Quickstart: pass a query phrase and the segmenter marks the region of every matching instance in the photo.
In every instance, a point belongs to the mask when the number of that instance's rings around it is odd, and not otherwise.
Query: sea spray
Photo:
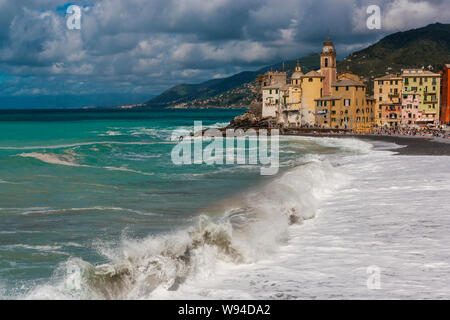
[[[192,227],[164,235],[135,239],[124,236],[117,246],[102,244],[97,246],[98,252],[110,261],[105,264],[95,266],[80,259],[70,259],[60,266],[49,283],[35,288],[26,296],[31,299],[110,299],[153,298],[152,293],[157,290],[176,291],[188,280],[192,283],[198,278],[213,276],[217,263],[222,262],[234,264],[251,263],[267,257],[288,239],[288,229],[290,224],[313,218],[317,207],[317,194],[331,191],[345,183],[345,177],[332,167],[329,162],[311,159],[308,163],[290,170],[264,187],[242,197],[242,207],[231,208],[218,218],[214,219],[203,215],[197,217],[196,222]]]

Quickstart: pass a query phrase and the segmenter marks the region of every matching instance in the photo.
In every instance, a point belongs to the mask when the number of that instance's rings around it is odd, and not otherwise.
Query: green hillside
[[[397,73],[406,68],[428,68],[436,73],[441,70],[444,64],[450,62],[450,24],[445,24],[435,23],[425,27],[397,33],[387,36],[375,44],[364,49],[351,54],[338,63],[338,72],[349,70],[364,77],[370,91],[373,85],[373,79],[388,73]]]

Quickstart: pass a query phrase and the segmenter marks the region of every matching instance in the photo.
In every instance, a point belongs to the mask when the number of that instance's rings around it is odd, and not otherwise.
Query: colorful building
[[[421,113],[421,117],[415,121],[416,124],[423,125],[435,125],[439,124],[440,116],[440,74],[434,73],[430,71],[421,69],[404,69],[401,75],[403,80],[402,99],[407,99],[410,94],[417,94],[419,101],[419,110]]]
[[[403,95],[402,101],[401,118],[401,127],[410,127],[416,125],[416,121],[421,119],[425,116],[419,108],[420,104],[419,99],[420,95],[416,93],[409,94]]]
[[[449,76],[450,64],[445,64],[442,72],[442,76],[441,97],[442,97],[441,101],[441,115],[440,119],[441,123],[446,124],[450,124],[450,95]]]
[[[377,126],[388,127],[395,127],[399,125],[401,116],[401,98],[403,78],[397,75],[390,74],[388,75],[374,79],[374,97],[376,102],[375,111],[375,123]]]

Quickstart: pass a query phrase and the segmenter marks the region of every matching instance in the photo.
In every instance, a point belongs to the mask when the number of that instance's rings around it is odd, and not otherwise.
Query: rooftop
[[[348,79],[345,79],[341,80],[337,80],[336,82],[332,83],[332,86],[336,87],[347,86],[354,86],[365,87],[365,85],[361,82]]]
[[[420,69],[403,69],[402,71],[402,75],[400,76],[441,76],[437,73],[435,73],[428,70]]]
[[[399,75],[391,74],[389,74],[387,75],[373,79],[376,80],[389,80],[396,79],[401,80],[401,76]]]
[[[303,76],[304,77],[325,77],[320,73],[316,71],[312,70],[310,71]]]

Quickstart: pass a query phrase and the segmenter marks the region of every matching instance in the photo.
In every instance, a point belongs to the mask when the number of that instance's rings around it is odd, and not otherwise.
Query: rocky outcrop
[[[242,115],[236,117],[232,120],[227,128],[240,128],[244,129],[249,128],[268,128],[270,123],[275,123],[275,119],[269,118],[262,118],[261,115],[262,114],[261,109],[262,109],[261,105],[252,105],[250,110],[246,112]]]

